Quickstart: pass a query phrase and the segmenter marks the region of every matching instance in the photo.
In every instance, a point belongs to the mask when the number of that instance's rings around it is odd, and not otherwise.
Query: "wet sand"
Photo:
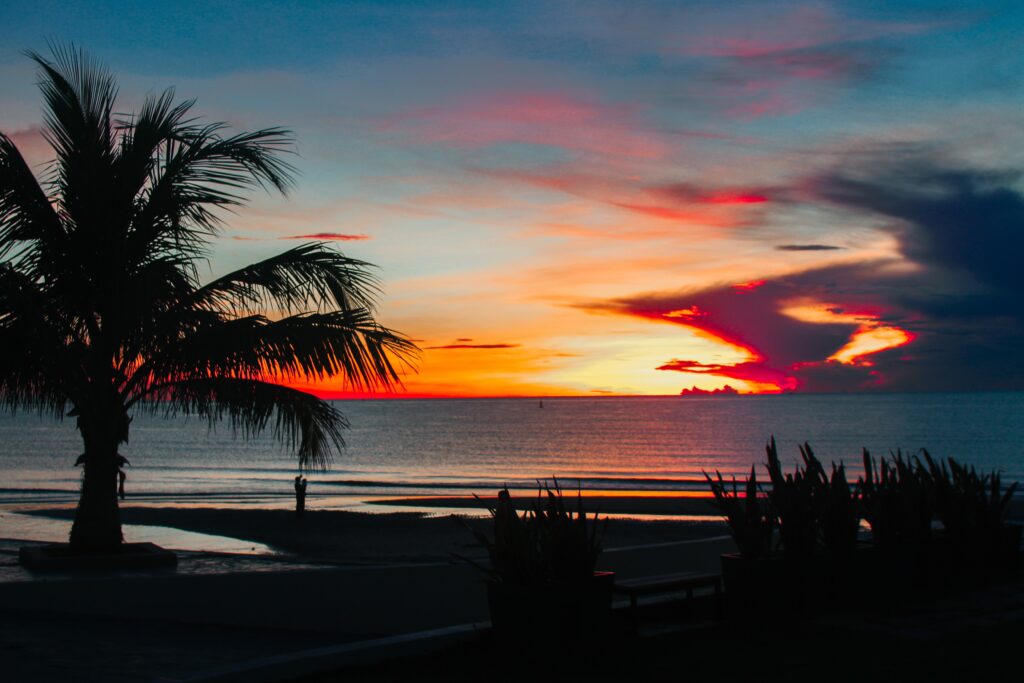
[[[255,541],[304,558],[355,563],[447,561],[454,555],[479,555],[481,550],[474,541],[473,529],[489,529],[489,519],[451,515],[434,517],[408,512],[372,514],[356,512],[312,509],[299,519],[292,511],[259,509],[140,507],[127,506],[121,510],[123,523],[173,527],[185,530]],[[613,519],[607,521],[605,548],[666,543],[719,536],[728,532],[722,522]],[[74,510],[64,508],[31,511],[35,514],[70,519]],[[651,513],[655,508],[643,504],[639,509]],[[458,507],[447,498],[443,507]]]
[[[584,492],[582,497],[584,509],[589,514],[683,516],[720,517],[711,497],[703,493],[684,495],[655,492],[648,494],[622,494],[610,492]],[[393,505],[438,508],[486,509],[494,505],[496,497],[456,496],[439,496],[384,499],[373,501],[377,505]],[[513,495],[512,499],[517,509],[526,509],[537,500],[537,495]],[[570,502],[571,509],[576,510],[575,493],[569,493],[565,495]]]

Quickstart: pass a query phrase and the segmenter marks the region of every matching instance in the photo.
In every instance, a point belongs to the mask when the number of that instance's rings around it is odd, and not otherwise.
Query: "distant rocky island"
[[[680,396],[701,396],[708,397],[736,396],[741,395],[739,391],[729,385],[713,390],[705,390],[695,387],[684,389],[680,392]]]

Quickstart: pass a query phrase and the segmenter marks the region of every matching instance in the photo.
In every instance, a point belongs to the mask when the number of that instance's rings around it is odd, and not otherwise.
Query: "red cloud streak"
[[[659,370],[701,374],[746,382],[752,392],[773,392],[806,389],[814,391],[877,387],[887,384],[887,371],[893,367],[893,356],[876,355],[914,343],[916,334],[904,328],[892,308],[859,287],[835,288],[831,278],[845,279],[840,268],[798,274],[775,281],[756,280],[689,293],[642,296],[612,304],[611,309],[632,316],[687,326],[745,353],[746,358],[732,364],[676,356],[658,366]],[[851,273],[860,282],[865,274]],[[885,359],[883,366],[875,366],[878,359]]]

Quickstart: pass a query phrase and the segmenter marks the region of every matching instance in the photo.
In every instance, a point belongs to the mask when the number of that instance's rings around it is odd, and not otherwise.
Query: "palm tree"
[[[198,277],[210,240],[220,232],[222,212],[244,203],[243,191],[260,187],[285,193],[292,184],[293,168],[281,158],[293,143],[290,132],[277,128],[227,135],[225,123],[204,124],[190,114],[194,101],[175,103],[173,90],[149,96],[135,115],[115,115],[116,84],[108,71],[74,48],[54,48],[52,61],[29,51],[40,70],[40,86],[46,105],[43,131],[56,156],[38,180],[8,136],[0,136],[0,406],[75,417],[84,444],[82,488],[70,538],[72,549],[87,551],[116,549],[122,541],[116,487],[120,444],[128,442],[131,415],[139,412],[200,414],[212,422],[225,419],[246,437],[265,431],[296,447],[300,468],[325,467],[343,444],[344,417],[332,405],[286,384],[339,376],[355,389],[392,388],[400,383],[399,369],[410,365],[418,349],[406,338],[376,322],[373,313],[379,284],[366,262],[348,258],[320,243],[308,243],[205,283]]]

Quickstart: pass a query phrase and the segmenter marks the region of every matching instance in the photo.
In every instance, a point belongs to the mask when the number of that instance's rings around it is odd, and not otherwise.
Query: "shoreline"
[[[638,494],[634,491],[627,494],[604,492],[597,494],[584,492],[582,498],[586,503],[586,512],[590,515],[596,514],[601,515],[609,514],[622,515],[707,516],[721,517],[710,494],[684,495],[655,492],[648,494]],[[373,505],[435,508],[485,510],[493,506],[497,500],[496,496],[417,496],[379,499],[372,501]],[[511,495],[513,504],[517,510],[527,509],[539,496],[533,495]],[[572,508],[575,496],[566,494],[567,501]]]

